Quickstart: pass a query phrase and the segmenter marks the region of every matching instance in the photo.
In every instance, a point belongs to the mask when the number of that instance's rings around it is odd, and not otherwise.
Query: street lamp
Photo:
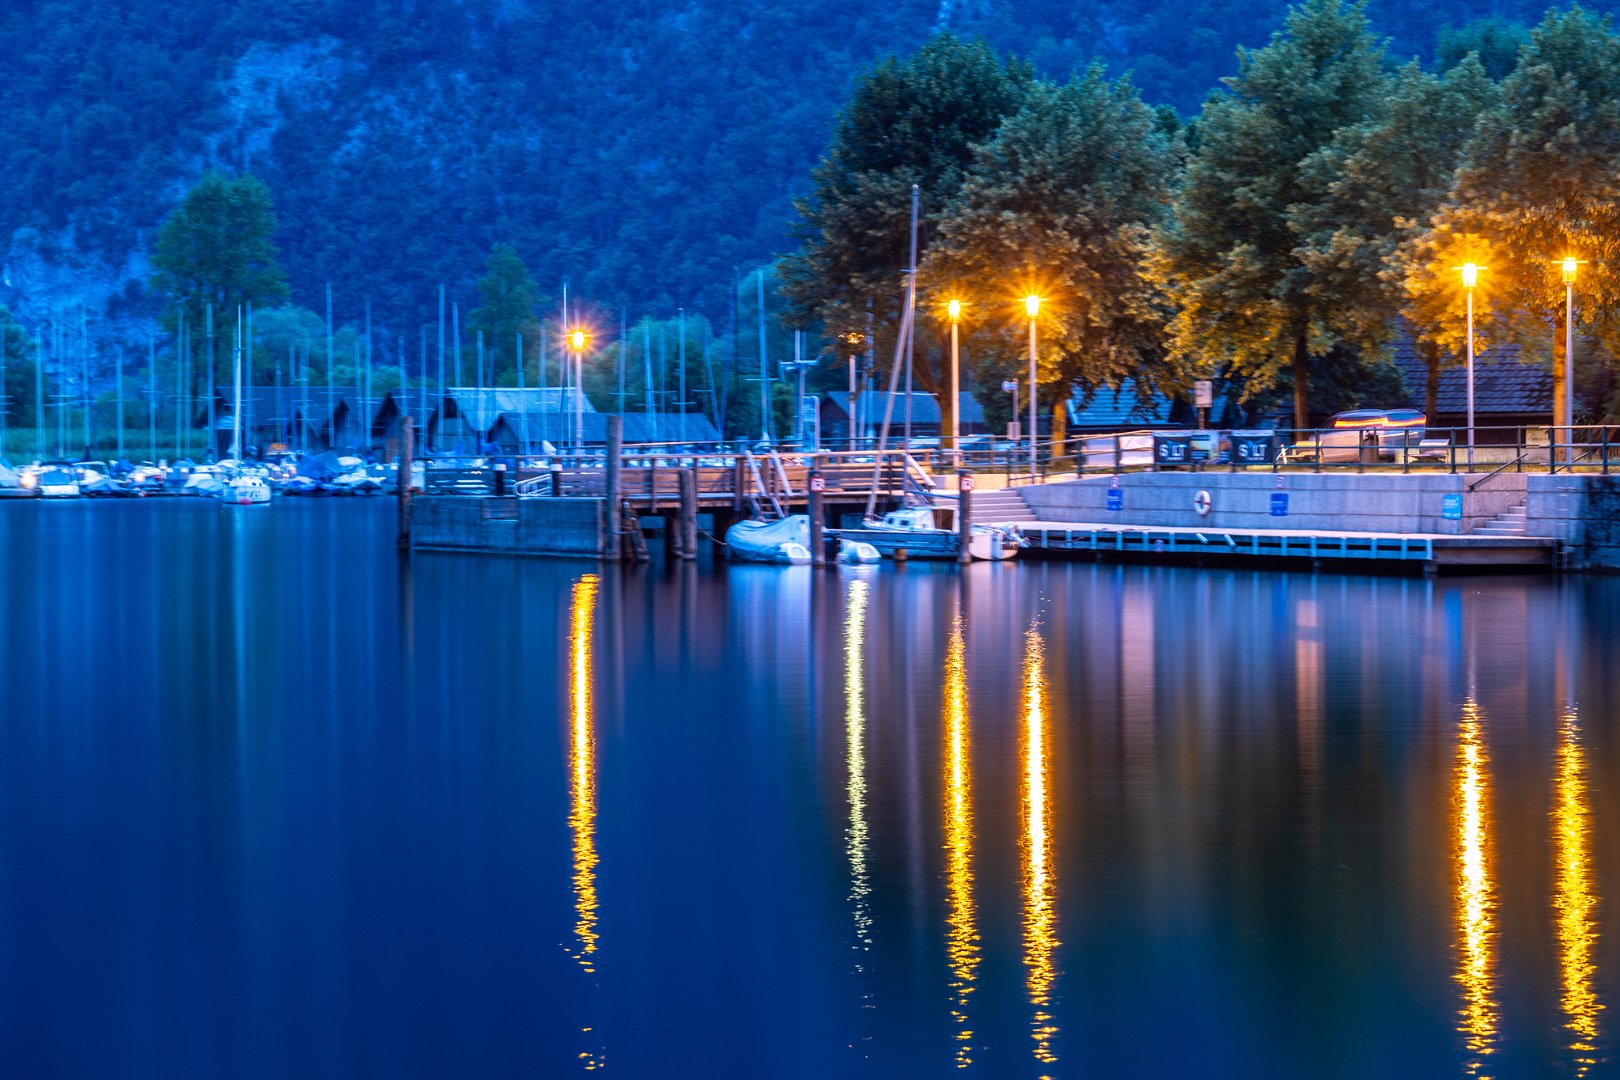
[[[849,386],[848,407],[849,429],[849,448],[852,452],[857,449],[857,434],[858,430],[857,415],[857,372],[858,356],[865,341],[865,335],[852,331],[843,335],[841,340],[845,343],[848,349],[849,365]]]
[[[1474,318],[1473,293],[1480,268],[1476,263],[1468,262],[1459,267],[1466,296],[1466,358],[1468,457],[1470,472],[1473,466],[1475,441],[1474,346]]]
[[[574,356],[574,380],[575,444],[576,456],[583,456],[583,353],[588,343],[589,335],[584,329],[576,328],[569,334],[568,341]]]
[[[1036,358],[1037,354],[1036,323],[1041,303],[1041,297],[1032,294],[1025,297],[1024,302],[1029,322],[1028,379],[1029,457],[1032,480],[1036,472],[1037,462],[1036,434],[1037,430],[1037,371]]]
[[[956,461],[960,462],[959,443],[959,411],[960,405],[959,382],[959,339],[958,326],[962,305],[961,300],[952,298],[947,304],[947,311],[951,325],[951,363],[950,394],[952,423],[950,435],[950,447],[952,456]]]
[[[1563,416],[1566,426],[1564,440],[1566,444],[1566,459],[1573,462],[1573,375],[1573,292],[1579,266],[1583,261],[1570,256],[1564,258],[1561,265],[1562,279],[1566,287],[1566,332],[1563,371]]]

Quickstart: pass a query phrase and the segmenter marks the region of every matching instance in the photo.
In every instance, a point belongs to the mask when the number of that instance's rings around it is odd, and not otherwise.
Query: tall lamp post
[[[1579,266],[1582,261],[1570,256],[1561,260],[1562,279],[1566,287],[1566,307],[1565,318],[1566,328],[1562,392],[1563,416],[1566,426],[1564,436],[1566,460],[1574,461],[1573,444],[1574,427],[1573,422],[1573,305],[1574,287]]]
[[[1028,374],[1029,460],[1032,480],[1037,470],[1037,360],[1036,323],[1042,298],[1031,293],[1024,300],[1029,323]]]
[[[1479,265],[1469,262],[1459,267],[1466,296],[1466,373],[1467,395],[1468,461],[1471,472],[1473,466],[1475,442],[1474,347],[1474,317],[1473,292],[1476,285]]]
[[[953,461],[959,464],[961,460],[959,446],[959,415],[960,403],[959,380],[959,322],[962,305],[961,300],[952,298],[947,305],[947,311],[951,326],[951,346],[950,395],[952,421],[950,435],[950,450]]]
[[[848,348],[849,368],[849,386],[848,407],[849,429],[849,451],[857,450],[858,423],[857,418],[857,400],[858,390],[857,379],[858,357],[865,342],[865,336],[858,332],[847,332],[842,339]]]
[[[569,343],[574,356],[574,410],[575,446],[576,458],[583,455],[583,353],[588,342],[588,334],[582,329],[575,328],[569,335]]]

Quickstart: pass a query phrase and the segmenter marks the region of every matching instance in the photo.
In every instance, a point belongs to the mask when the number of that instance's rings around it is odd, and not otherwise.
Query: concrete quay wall
[[[410,505],[413,546],[421,549],[555,557],[600,558],[604,550],[601,498],[541,498],[442,496],[417,496]]]
[[[1270,529],[1463,535],[1506,510],[1526,501],[1526,474],[1498,474],[1476,492],[1466,491],[1469,476],[1446,474],[1227,473],[1214,471],[1197,473],[1129,473],[1118,476],[1122,508],[1107,510],[1108,477],[1090,477],[1018,488],[1039,520],[1219,529]],[[1443,517],[1445,495],[1462,496],[1462,517],[1456,520]],[[1287,516],[1272,516],[1272,493],[1281,491],[1289,495]],[[1211,500],[1210,513],[1200,516],[1195,509],[1195,494],[1207,490]]]
[[[1620,475],[1543,475],[1529,475],[1526,508],[1528,532],[1532,535],[1553,537],[1563,541],[1565,565],[1573,569],[1620,569]]]

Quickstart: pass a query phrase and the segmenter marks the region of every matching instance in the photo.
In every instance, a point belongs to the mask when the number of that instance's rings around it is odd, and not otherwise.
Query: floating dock
[[[1432,573],[1451,568],[1532,570],[1558,568],[1559,542],[1551,538],[1479,535],[1412,534],[1262,529],[1196,529],[1150,526],[1020,520],[1017,524],[1031,543],[1027,554],[1040,554],[1159,559],[1173,557],[1224,559],[1271,559],[1320,565],[1328,560],[1389,564],[1405,563]]]

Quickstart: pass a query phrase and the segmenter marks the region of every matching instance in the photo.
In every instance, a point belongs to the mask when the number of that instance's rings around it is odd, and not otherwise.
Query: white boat
[[[839,562],[856,565],[876,563],[881,560],[881,554],[877,548],[868,543],[849,539],[840,538]]]
[[[777,521],[771,522],[755,519],[738,522],[727,530],[725,540],[729,556],[734,560],[797,565],[805,565],[811,561],[809,549],[809,518],[805,515],[792,515]]]
[[[232,480],[227,487],[224,499],[228,504],[241,506],[267,504],[271,501],[271,490],[267,482],[260,476],[243,476]]]
[[[36,480],[40,498],[78,498],[81,493],[77,472],[70,466],[55,466],[47,465],[38,472]]]

